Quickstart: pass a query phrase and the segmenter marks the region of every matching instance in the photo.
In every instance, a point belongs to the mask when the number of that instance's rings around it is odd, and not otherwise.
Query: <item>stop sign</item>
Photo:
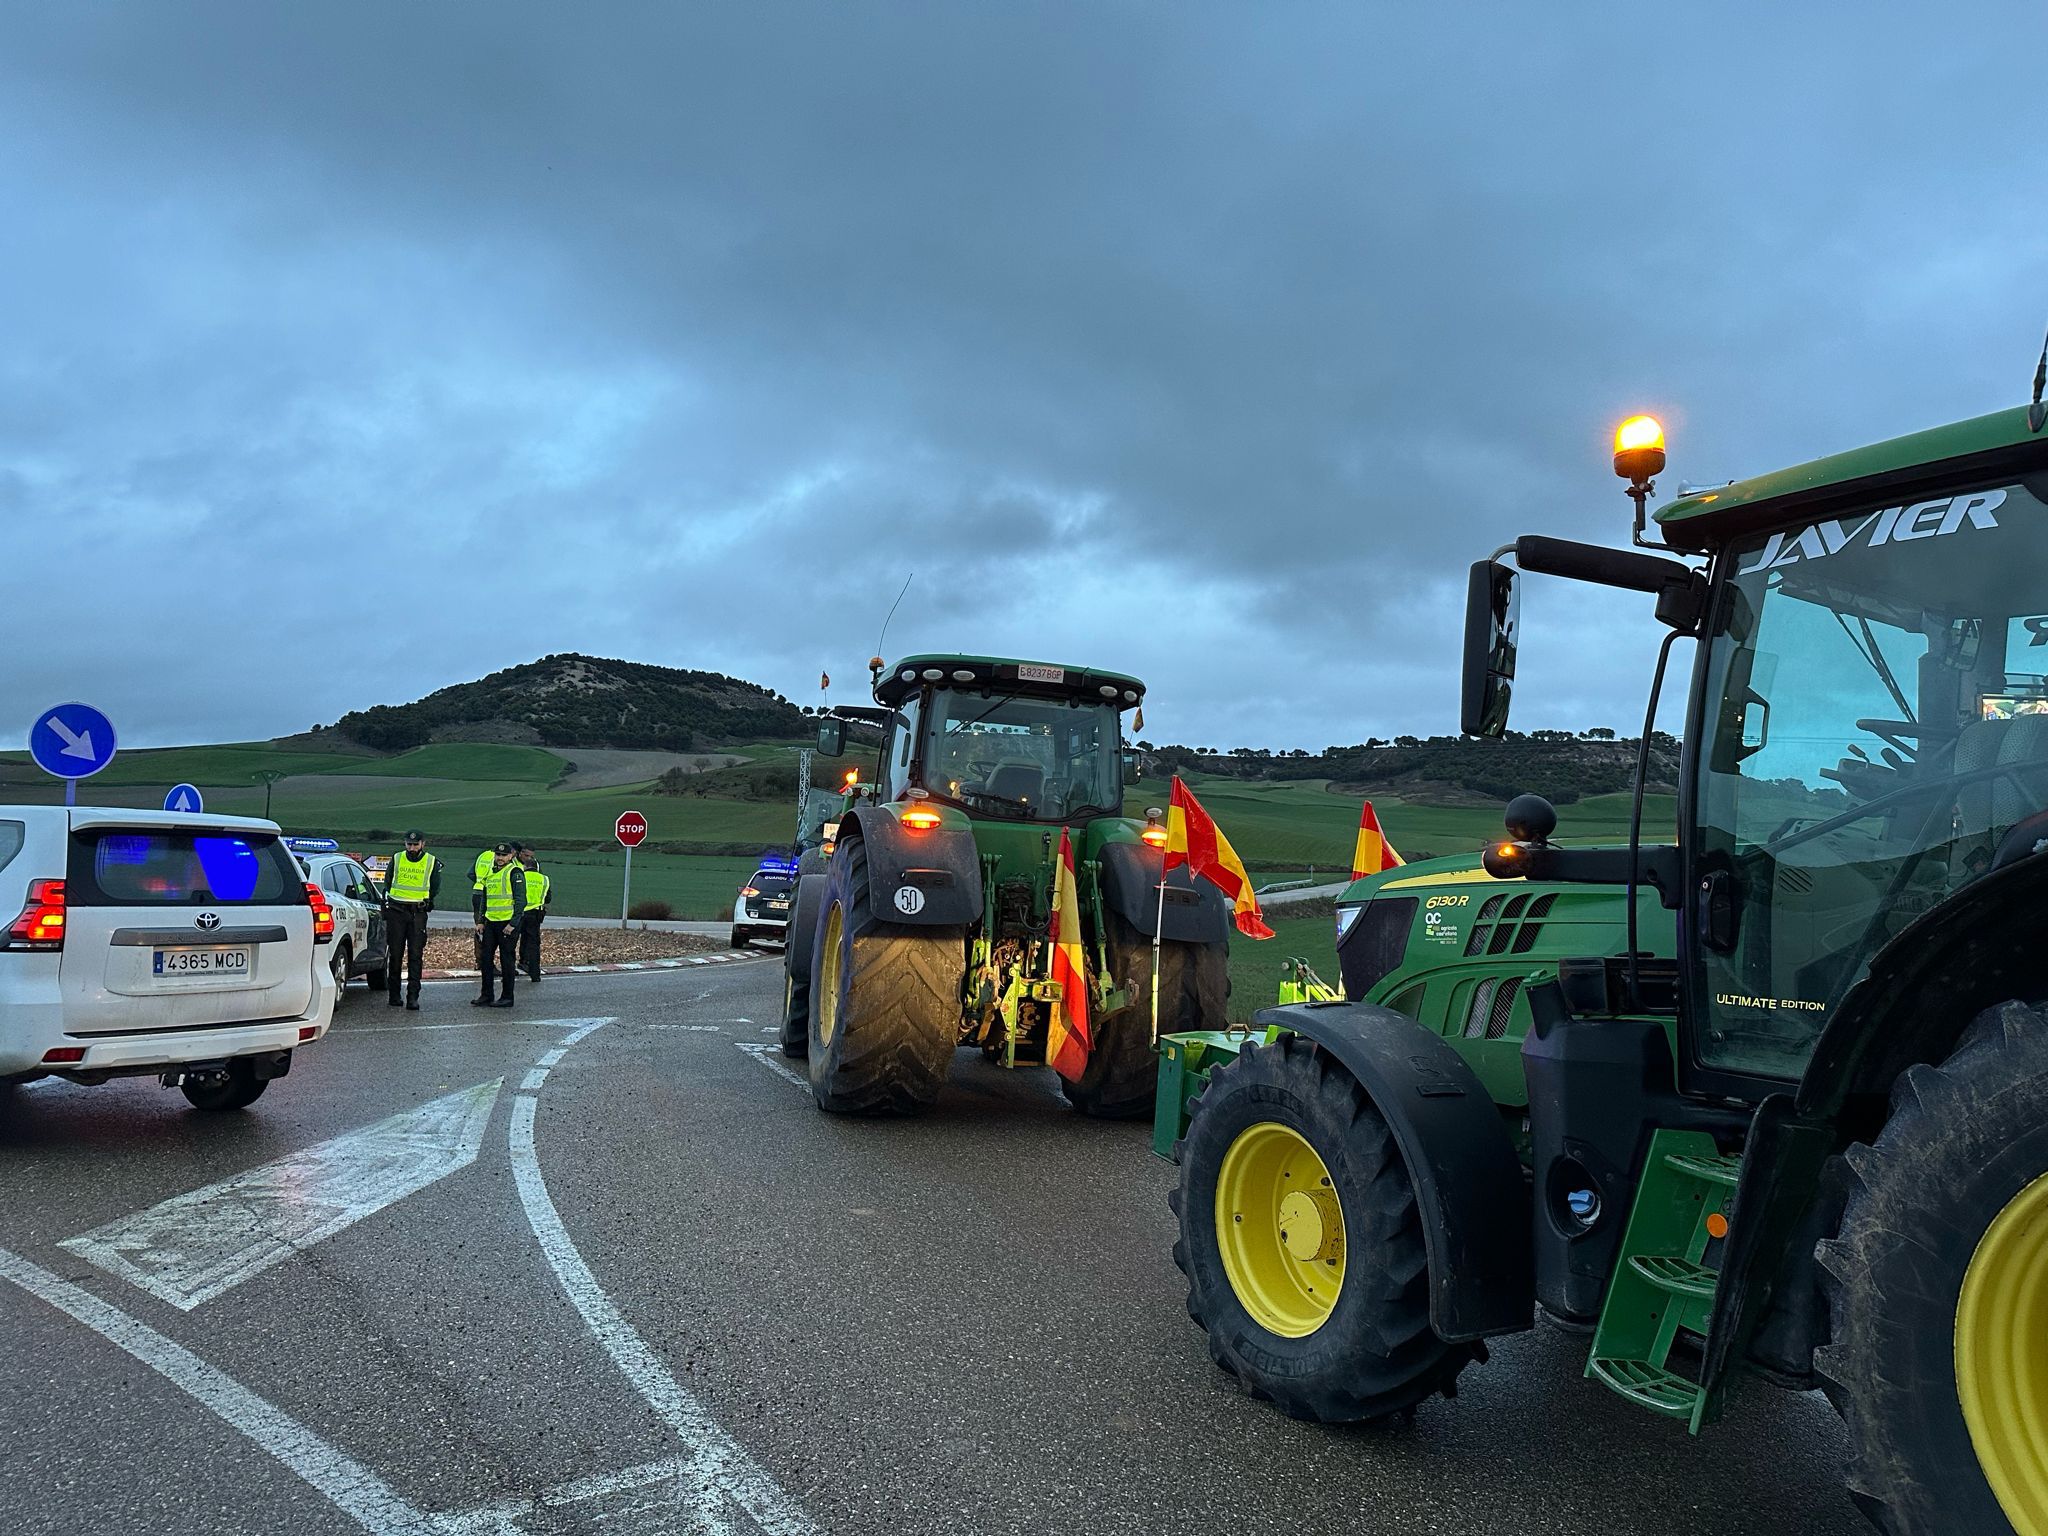
[[[619,843],[628,848],[636,847],[646,838],[648,825],[643,815],[636,811],[627,811],[620,814],[615,823],[615,835]]]

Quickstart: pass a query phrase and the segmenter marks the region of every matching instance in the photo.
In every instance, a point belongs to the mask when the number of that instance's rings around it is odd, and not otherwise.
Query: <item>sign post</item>
[[[197,814],[203,811],[203,798],[197,787],[188,783],[179,783],[168,790],[162,807],[168,811]]]
[[[645,838],[648,830],[647,820],[640,812],[630,810],[621,813],[615,823],[615,837],[625,850],[624,877],[622,897],[621,928],[625,929],[630,905],[630,883],[632,852]]]
[[[48,773],[66,781],[66,806],[76,805],[76,780],[101,772],[113,759],[117,746],[116,734],[109,718],[95,707],[76,701],[52,706],[37,717],[29,732],[29,750],[34,763]]]

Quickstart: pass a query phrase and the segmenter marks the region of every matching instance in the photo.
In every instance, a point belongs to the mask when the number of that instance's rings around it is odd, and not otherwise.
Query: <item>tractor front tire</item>
[[[1176,1148],[1181,1180],[1169,1201],[1181,1228],[1172,1256],[1188,1280],[1188,1311],[1207,1332],[1211,1357],[1250,1391],[1295,1418],[1325,1422],[1372,1420],[1401,1412],[1439,1393],[1450,1396],[1460,1370],[1485,1352],[1476,1344],[1448,1344],[1431,1330],[1429,1277],[1422,1222],[1412,1183],[1384,1117],[1354,1078],[1328,1054],[1297,1037],[1283,1036],[1271,1046],[1246,1046],[1236,1060],[1217,1067],[1195,1104],[1187,1136]]]
[[[1889,1118],[1874,1142],[1849,1148],[1850,1191],[1837,1234],[1818,1249],[1831,1316],[1831,1341],[1816,1357],[1823,1385],[1846,1424],[1853,1453],[1847,1476],[1852,1497],[1887,1536],[2048,1534],[2048,1342],[2041,1308],[2048,1299],[2048,1008],[2010,1001],[1981,1015],[1942,1064],[1911,1067],[1895,1086]]]
[[[1153,1112],[1156,1091],[1157,1067],[1151,1012],[1152,940],[1113,909],[1105,909],[1105,947],[1114,982],[1129,992],[1133,1003],[1096,1021],[1095,1036],[1083,1075],[1076,1081],[1061,1080],[1066,1097],[1080,1113],[1104,1119],[1133,1119]],[[1167,942],[1160,947],[1160,1033],[1223,1027],[1229,989],[1226,945]]]
[[[801,1060],[808,1056],[811,969],[819,909],[828,879],[823,872],[800,873],[785,934],[784,951],[785,987],[780,1044],[784,1056]]]
[[[944,1084],[958,1043],[965,958],[964,936],[958,928],[917,928],[881,921],[872,910],[865,843],[856,837],[841,844],[833,860],[811,965],[808,1034],[809,1077],[818,1107],[832,1113],[884,1115],[917,1113],[934,1102]]]

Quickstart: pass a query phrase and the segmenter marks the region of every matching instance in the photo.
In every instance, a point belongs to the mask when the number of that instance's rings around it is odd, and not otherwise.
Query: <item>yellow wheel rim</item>
[[[1328,1169],[1312,1145],[1289,1125],[1262,1121],[1243,1130],[1227,1149],[1219,1169],[1215,1207],[1220,1255],[1225,1273],[1240,1303],[1259,1326],[1278,1336],[1299,1338],[1315,1333],[1329,1319],[1340,1295],[1345,1271],[1345,1229],[1341,1205]]]
[[[835,901],[828,910],[824,934],[819,973],[814,980],[812,1014],[816,1018],[820,1043],[829,1045],[836,1031],[841,969],[841,944],[843,932],[843,908]]]
[[[1956,1322],[1956,1375],[1961,1406],[1981,1468],[2018,1536],[2048,1536],[2048,1174],[2026,1186],[1989,1225],[1973,1256],[1963,1282]]]

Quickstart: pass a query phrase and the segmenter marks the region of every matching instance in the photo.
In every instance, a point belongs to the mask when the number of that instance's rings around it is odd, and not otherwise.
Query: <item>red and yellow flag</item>
[[[1402,865],[1406,862],[1386,838],[1381,828],[1370,799],[1364,802],[1356,841],[1351,878],[1355,881]]]
[[[1168,871],[1185,862],[1193,875],[1209,880],[1233,900],[1235,926],[1254,940],[1274,937],[1273,931],[1264,924],[1248,873],[1224,834],[1176,774],[1172,782],[1164,869]]]
[[[1060,996],[1050,1006],[1047,1039],[1047,1061],[1065,1080],[1076,1081],[1082,1074],[1092,1047],[1085,958],[1072,845],[1069,830],[1063,827],[1053,881],[1051,931],[1052,944],[1051,979],[1059,985]]]

